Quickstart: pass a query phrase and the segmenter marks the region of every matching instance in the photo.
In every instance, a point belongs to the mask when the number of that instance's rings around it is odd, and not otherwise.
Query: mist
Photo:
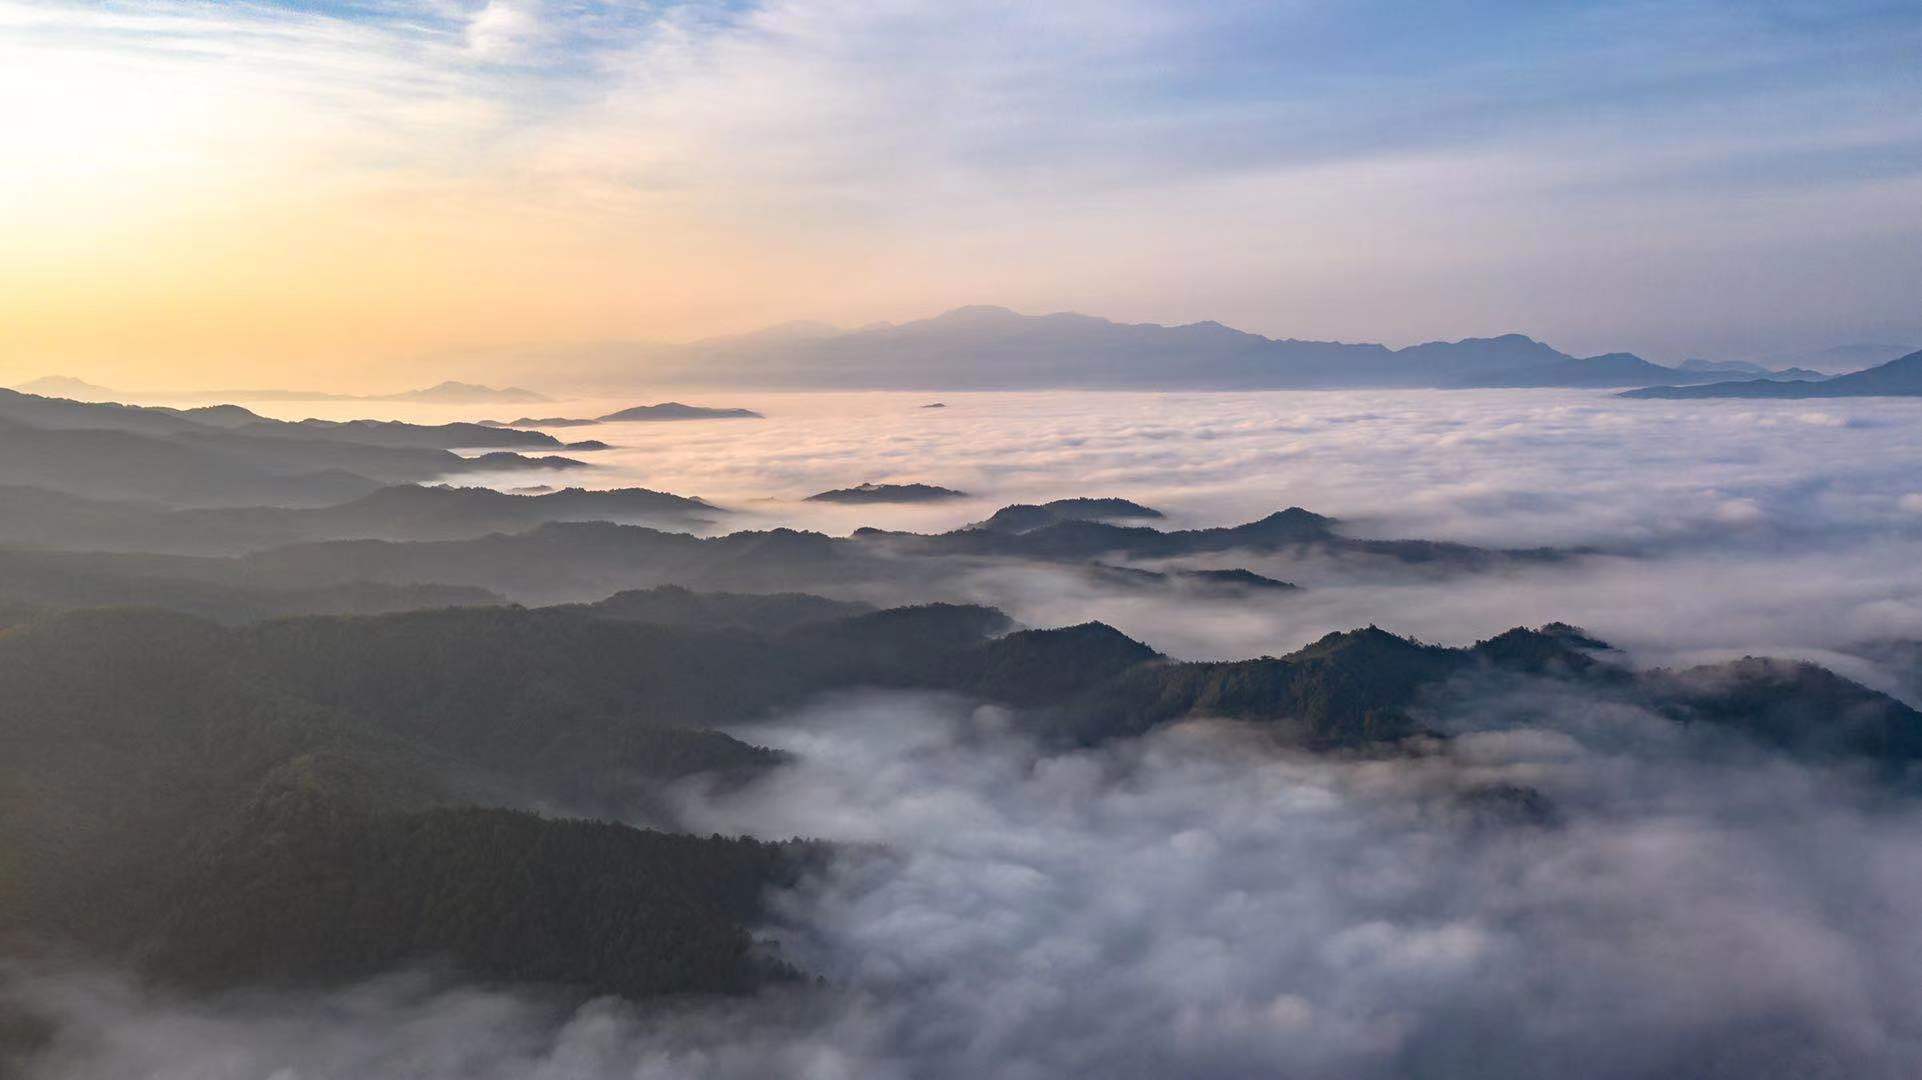
[[[1765,750],[1705,726],[1683,726],[1632,699],[1519,676],[1484,676],[1440,686],[1420,706],[1430,737],[1375,754],[1311,753],[1278,745],[1257,727],[1202,717],[1089,748],[1039,744],[1009,709],[952,695],[840,692],[729,733],[790,757],[750,781],[678,780],[660,798],[687,831],[830,841],[834,856],[771,900],[756,939],[803,977],[743,999],[625,1001],[466,981],[433,967],[330,990],[182,991],[58,957],[16,958],[0,978],[6,1000],[51,1031],[31,1078],[409,1078],[1246,1076],[1902,1076],[1922,1049],[1922,854],[1913,843],[1922,815],[1912,782]],[[1281,655],[1336,629],[1368,625],[1458,645],[1522,624],[1578,622],[1641,667],[1758,654],[1802,656],[1914,702],[1914,681],[1868,645],[1922,636],[1922,437],[1905,402],[1688,406],[1558,391],[1205,395],[958,394],[932,413],[913,395],[742,395],[703,401],[759,409],[767,421],[606,425],[592,434],[614,444],[578,482],[698,494],[732,511],[707,532],[794,525],[841,535],[863,525],[932,532],[980,520],[1002,505],[1076,495],[1123,495],[1167,511],[1166,528],[1233,524],[1294,504],[1338,517],[1353,537],[1421,537],[1501,548],[1553,546],[1560,557],[1471,570],[1311,546],[1138,563],[1144,569],[1244,567],[1302,588],[1233,596],[1115,586],[1077,566],[979,559],[845,586],[877,604],[961,600],[996,605],[1031,627],[1102,620],[1178,659]],[[870,480],[951,484],[971,494],[955,504],[843,507],[805,501],[811,492]]]
[[[0,291],[0,1080],[1052,1080],[1056,1077],[1336,1080],[1896,1080],[1922,1069],[1922,321],[1922,103],[1916,6],[1875,2],[1463,5],[849,2],[0,0],[0,88],[20,89],[0,193],[15,193]]]
[[[1817,767],[1550,683],[1514,677],[1455,682],[1431,697],[1426,719],[1453,738],[1391,757],[1309,756],[1270,745],[1258,729],[1202,719],[1090,750],[1046,751],[1022,736],[1005,709],[924,693],[841,694],[744,733],[795,754],[791,765],[726,794],[685,785],[679,807],[692,829],[834,839],[841,854],[777,901],[763,939],[825,984],[772,991],[745,1002],[644,1007],[603,1000],[572,1008],[526,994],[403,975],[327,995],[255,994],[186,1002],[105,975],[31,975],[13,983],[67,1025],[35,1076],[282,1077],[1030,1076],[1535,1076],[1901,1076],[1922,1046],[1922,961],[1910,944],[1922,907],[1922,803],[1839,766]]]
[[[1922,531],[1922,432],[1914,426],[1915,404],[1899,399],[1763,402],[1633,401],[1585,390],[1335,391],[1219,393],[1058,392],[929,394],[756,392],[734,389],[673,393],[689,403],[753,408],[765,420],[704,423],[628,423],[551,430],[562,439],[601,438],[615,448],[591,456],[595,468],[562,481],[596,487],[643,486],[711,499],[738,511],[737,528],[777,524],[841,534],[860,526],[922,530],[957,527],[1007,504],[1081,495],[1120,495],[1167,510],[1178,527],[1238,522],[1293,504],[1342,518],[1366,535],[1425,537],[1499,546],[1590,545],[1629,549],[1745,536],[1745,543],[1863,528]],[[935,506],[807,504],[807,495],[864,481],[935,483],[969,492],[974,498]],[[478,419],[475,407],[262,402],[253,407],[273,416],[371,417],[429,422]],[[539,416],[591,416],[662,398],[659,389],[638,387],[627,396],[542,404]],[[505,478],[502,486],[535,483],[524,471]],[[501,406],[499,420],[521,415],[523,406]]]
[[[1243,567],[1305,587],[1299,594],[1226,600],[1115,590],[1058,567],[991,564],[955,583],[871,587],[860,597],[885,604],[947,599],[995,604],[1036,627],[1100,618],[1180,658],[1229,658],[1288,651],[1332,629],[1378,623],[1431,640],[1463,644],[1516,625],[1571,620],[1654,663],[1757,651],[1829,659],[1861,642],[1922,634],[1922,589],[1911,570],[1922,557],[1922,438],[1909,401],[1865,399],[1831,402],[1700,403],[1629,401],[1592,391],[1331,391],[1234,394],[949,394],[945,410],[923,411],[924,395],[737,393],[711,400],[766,412],[766,421],[696,425],[629,424],[593,429],[617,448],[594,460],[593,485],[635,484],[708,498],[734,511],[715,530],[788,526],[843,535],[861,526],[928,532],[964,526],[1007,504],[1083,495],[1121,495],[1168,512],[1167,528],[1246,522],[1291,504],[1340,518],[1350,536],[1430,538],[1502,548],[1553,546],[1578,554],[1559,562],[1472,576],[1380,560],[1232,553],[1179,562],[1187,567]],[[971,496],[940,504],[842,506],[804,501],[812,492],[867,481],[943,483]],[[1847,658],[1854,676],[1891,682]]]

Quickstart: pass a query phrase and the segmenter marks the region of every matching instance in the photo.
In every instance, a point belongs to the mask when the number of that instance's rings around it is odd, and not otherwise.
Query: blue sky
[[[332,349],[383,353],[519,341],[690,337],[805,316],[845,322],[906,318],[974,301],[1156,321],[1218,320],[1271,334],[1401,342],[1521,329],[1573,350],[1634,349],[1657,357],[1759,355],[1854,340],[1922,340],[1922,3],[1251,3],[770,0],[762,4],[628,4],[548,0],[77,4],[0,0],[0,62],[15,61],[10,92],[83,92],[13,126],[14,202],[125,225],[111,239],[158,255],[170,223],[193,222],[199,235],[255,236],[263,216],[301,215],[317,233],[391,244],[422,288],[433,331],[391,314],[352,342],[302,336],[288,351],[320,360]],[[341,268],[350,256],[281,254],[324,326],[397,283]],[[31,248],[34,272],[56,264],[75,236],[55,230]],[[164,287],[133,276],[124,291],[129,311],[164,302]],[[63,164],[78,148],[101,159],[78,184]],[[223,270],[209,266],[207,288],[174,306],[215,303]],[[538,252],[539,275],[514,274],[514,252]],[[31,291],[33,273],[0,282]]]

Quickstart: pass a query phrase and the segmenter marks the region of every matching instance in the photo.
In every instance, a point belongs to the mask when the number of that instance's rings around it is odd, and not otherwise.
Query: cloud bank
[[[768,937],[829,984],[748,1001],[644,1010],[600,1001],[570,1012],[528,997],[399,978],[328,996],[258,996],[188,1006],[101,979],[57,978],[25,987],[77,1026],[42,1075],[258,1076],[805,1077],[1123,1076],[1496,1077],[1575,1071],[1591,1077],[1901,1075],[1922,1047],[1922,962],[1908,945],[1922,906],[1915,801],[1622,706],[1569,697],[1557,686],[1515,681],[1454,687],[1431,705],[1431,721],[1458,736],[1425,754],[1391,759],[1312,758],[1276,750],[1251,729],[1199,721],[1093,751],[1045,752],[1016,734],[1005,711],[921,694],[851,695],[827,700],[753,734],[797,753],[796,763],[741,791],[684,795],[696,828],[833,837],[849,845],[839,862],[781,899]],[[1542,793],[1552,810],[1511,797],[1522,784]]]
[[[1250,727],[1199,720],[1086,750],[1038,747],[1003,708],[902,692],[837,695],[737,734],[793,753],[791,763],[745,786],[674,791],[675,815],[695,830],[825,838],[843,846],[826,868],[775,899],[766,945],[822,981],[736,1002],[580,1003],[412,972],[345,990],[185,999],[105,973],[26,964],[7,973],[5,993],[61,1025],[33,1078],[121,1076],[597,1080],[642,1077],[1246,1076],[1343,1077],[1905,1077],[1922,1051],[1922,959],[1911,943],[1922,912],[1922,807],[1912,787],[1787,757],[1561,684],[1494,676],[1449,684],[1422,704],[1423,723],[1450,736],[1390,757],[1310,756],[1276,747]],[[1563,391],[1535,393],[1184,395],[960,395],[934,414],[906,395],[748,396],[767,422],[613,427],[606,479],[715,497],[759,524],[946,526],[1006,502],[1082,494],[1130,496],[1171,510],[1178,525],[1240,520],[1292,502],[1341,515],[1367,534],[1598,549],[1574,560],[1509,572],[1454,575],[1305,554],[1246,564],[1308,586],[1302,593],[1225,605],[1118,593],[1049,567],[989,568],[958,586],[1044,626],[1100,616],[1175,654],[1249,656],[1363,622],[1456,642],[1546,618],[1571,618],[1653,660],[1737,651],[1799,652],[1892,688],[1903,654],[1835,650],[1918,631],[1922,445],[1911,402],[1653,404]],[[797,501],[808,492],[866,479],[947,482],[979,497],[954,509],[822,508]]]
[[[753,407],[768,417],[748,424],[626,425],[595,430],[619,448],[595,456],[594,486],[630,483],[704,497],[737,511],[723,529],[793,526],[843,535],[861,526],[936,532],[983,519],[1004,504],[1077,496],[1123,496],[1170,512],[1169,528],[1248,522],[1291,504],[1343,519],[1355,536],[1436,538],[1493,547],[1551,546],[1597,553],[1565,562],[1468,577],[1382,562],[1228,553],[1195,564],[1247,568],[1306,587],[1300,594],[1222,603],[1101,588],[1078,572],[1042,566],[990,566],[938,598],[994,603],[1034,626],[1103,619],[1177,657],[1232,658],[1289,651],[1332,629],[1377,623],[1431,639],[1462,644],[1516,625],[1568,619],[1659,662],[1722,649],[1824,657],[1864,640],[1922,635],[1922,589],[1911,569],[1922,556],[1921,436],[1915,403],[1896,399],[1822,403],[1663,403],[1619,400],[1605,393],[1557,390],[1200,394],[948,394],[944,410],[920,410],[927,397],[904,394],[741,394],[699,399]],[[801,501],[810,493],[864,481],[931,482],[971,492],[974,499],[928,506],[838,506]],[[887,603],[937,598],[894,591],[864,597]]]

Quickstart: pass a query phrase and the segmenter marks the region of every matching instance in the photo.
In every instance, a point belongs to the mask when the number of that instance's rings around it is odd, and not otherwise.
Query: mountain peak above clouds
[[[1784,380],[1776,377],[1722,382],[1687,387],[1651,386],[1620,394],[1624,398],[1657,399],[1758,398],[1793,399],[1892,396],[1909,397],[1922,396],[1922,349],[1875,367],[1818,381]]]
[[[430,387],[383,396],[381,400],[427,402],[456,404],[473,403],[538,403],[550,401],[546,396],[518,387],[497,388],[452,380],[447,380]]]
[[[18,391],[39,396],[65,398],[75,400],[96,402],[109,401],[125,396],[121,392],[77,378],[63,375],[51,375],[33,379],[12,388]]]
[[[1442,388],[1480,386],[1629,386],[1658,381],[1698,381],[1683,373],[1619,353],[1583,360],[1518,331],[1393,349],[1382,344],[1271,338],[1210,320],[1183,324],[1127,323],[1075,312],[1029,315],[1000,305],[960,306],[927,318],[840,331],[810,323],[802,333],[769,330],[652,350],[645,357],[651,376],[665,382],[814,389],[1001,390],[1049,389],[1236,390],[1355,388]]]

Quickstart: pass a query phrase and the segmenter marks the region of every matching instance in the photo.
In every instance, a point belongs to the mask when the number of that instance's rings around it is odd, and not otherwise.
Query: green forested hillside
[[[447,963],[473,975],[554,981],[625,993],[741,989],[781,967],[752,957],[746,932],[762,889],[794,872],[793,848],[457,807],[559,797],[543,764],[466,748],[458,732],[439,744],[392,720],[397,712],[314,700],[274,670],[271,643],[249,642],[245,633],[166,612],[113,611],[69,616],[0,636],[0,848],[0,936],[76,943],[88,951],[137,963],[153,975],[205,985],[359,977],[409,962]],[[768,755],[715,733],[657,729],[641,721],[619,739],[594,740],[609,785],[630,765],[662,777],[765,761]],[[585,737],[563,717],[528,715],[525,723],[559,744]]]

